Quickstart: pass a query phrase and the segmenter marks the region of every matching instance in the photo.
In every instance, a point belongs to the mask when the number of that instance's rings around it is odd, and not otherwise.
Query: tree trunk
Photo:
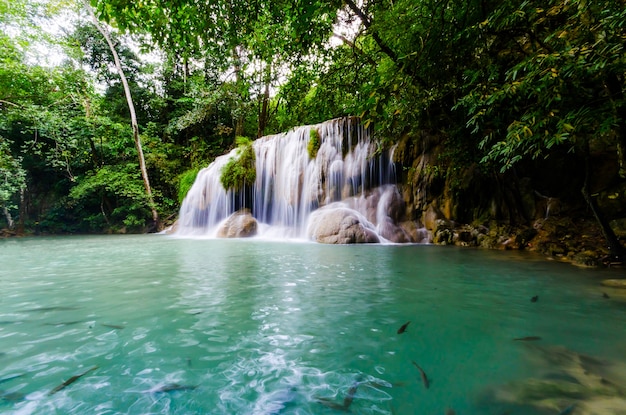
[[[104,37],[109,47],[114,59],[115,65],[122,82],[130,114],[134,141],[138,153],[140,169],[149,203],[152,214],[153,223],[151,228],[154,230],[158,229],[159,223],[159,219],[153,198],[141,143],[135,109],[133,102],[131,93],[128,82],[121,65],[121,62],[108,32],[105,27],[100,24],[88,0],[85,0],[85,6],[90,14],[94,25]]]
[[[270,93],[271,71],[271,65],[267,64],[264,82],[265,85],[261,105],[258,123],[258,128],[257,137],[263,137],[267,124],[269,116],[268,114],[269,98]]]
[[[590,159],[589,150],[587,147],[585,155],[585,178],[582,190],[583,197],[589,206],[595,218],[600,226],[603,235],[606,241],[609,252],[607,262],[612,263],[616,262],[623,263],[626,258],[626,250],[620,242],[611,227],[607,219],[599,207],[595,198],[590,192],[589,185],[591,171],[590,170]]]
[[[243,78],[242,75],[241,58],[236,47],[233,50],[233,58],[235,63],[234,65],[235,81],[238,91],[242,89],[242,82]],[[235,115],[235,137],[244,136],[244,115],[243,106],[240,101],[238,105],[237,111]],[[240,97],[240,100],[243,101],[243,97]]]
[[[3,212],[5,216],[7,223],[7,228],[12,231],[15,225],[11,215],[7,207],[5,205],[3,208]]]

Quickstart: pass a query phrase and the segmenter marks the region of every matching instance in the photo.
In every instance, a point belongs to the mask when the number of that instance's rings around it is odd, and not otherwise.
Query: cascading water
[[[238,191],[224,189],[220,181],[221,172],[230,159],[237,156],[236,150],[217,158],[211,165],[200,171],[182,205],[176,234],[181,235],[215,236],[224,219],[246,207],[258,223],[261,236],[277,238],[311,238],[315,231],[309,222],[312,212],[342,209],[352,215],[352,222],[359,222],[359,226],[376,235],[381,242],[389,239],[407,242],[406,236],[398,237],[397,219],[401,214],[397,206],[402,200],[395,185],[396,181],[395,169],[390,151],[377,152],[377,145],[371,138],[370,131],[363,128],[355,118],[342,118],[311,126],[303,126],[286,133],[263,137],[252,143],[256,158],[256,181]],[[312,136],[318,138],[319,147],[313,159],[307,147]]]

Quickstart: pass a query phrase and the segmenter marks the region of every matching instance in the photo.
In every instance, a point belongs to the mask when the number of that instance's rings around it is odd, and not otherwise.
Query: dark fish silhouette
[[[536,302],[538,301],[538,295],[536,295],[531,298],[531,302],[535,303]]]
[[[0,401],[13,402],[18,402],[24,400],[25,396],[25,395],[19,392],[10,392],[6,393],[5,391],[1,390],[0,391]]]
[[[115,329],[124,329],[125,327],[126,326],[111,324],[102,324],[102,326]]]
[[[410,321],[408,321],[402,325],[397,331],[397,334],[401,334],[405,332],[407,328],[410,323]]]
[[[64,326],[80,324],[86,322],[83,320],[79,320],[81,321],[70,321],[66,322],[50,323],[44,323],[44,325],[59,327],[63,327]]]
[[[603,298],[609,299],[610,298],[608,294],[604,293],[603,294]]]
[[[524,337],[516,338],[512,339],[515,341],[534,341],[541,340],[541,337],[537,336],[528,336]]]
[[[4,383],[10,381],[24,376],[24,374],[18,374],[16,375],[8,376],[8,377],[0,379],[0,383]]]
[[[317,402],[329,408],[345,412],[350,412],[349,408],[350,408],[359,385],[359,382],[355,382],[349,389],[344,399],[343,404],[340,404],[328,398],[316,398]]]
[[[329,408],[340,411],[344,412],[348,412],[349,410],[342,404],[340,404],[328,398],[318,397],[316,398],[315,398],[317,402]]]
[[[353,400],[357,390],[359,383],[355,382],[349,389],[345,398],[344,397],[344,402],[343,404],[347,411]]]
[[[429,381],[427,376],[423,369],[414,361],[412,361],[413,365],[419,370],[421,377],[421,378],[426,389],[430,388],[429,387]]]
[[[98,368],[98,366],[93,366],[82,373],[77,375],[73,376],[56,387],[49,392],[49,395],[52,395],[60,391],[73,383],[88,373]]]
[[[455,413],[454,409],[448,408],[446,411],[446,415],[456,415],[456,411]]]
[[[39,312],[58,311],[65,311],[78,310],[78,308],[76,307],[60,306],[52,306],[50,307],[44,307],[34,308],[25,310],[23,311],[30,312]]]
[[[194,390],[199,386],[195,385],[183,385],[175,383],[167,384],[148,390],[146,393],[164,393],[178,391]]]

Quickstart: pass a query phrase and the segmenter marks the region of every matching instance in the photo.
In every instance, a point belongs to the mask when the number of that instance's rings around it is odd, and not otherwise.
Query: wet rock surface
[[[257,235],[257,222],[248,209],[243,209],[234,213],[222,224],[218,230],[217,236],[221,238],[232,238],[251,237]]]
[[[379,243],[380,240],[374,231],[372,226],[367,219],[357,212],[348,208],[330,205],[312,213],[310,219],[307,233],[308,237],[317,242],[331,244]]]

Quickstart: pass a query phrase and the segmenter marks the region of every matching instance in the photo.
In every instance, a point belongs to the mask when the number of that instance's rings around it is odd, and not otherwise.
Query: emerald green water
[[[331,414],[342,413],[319,402],[342,402],[353,385],[359,385],[349,411],[360,414],[442,414],[451,407],[460,415],[502,414],[502,406],[490,408],[488,389],[530,376],[539,369],[527,357],[526,342],[512,341],[513,337],[540,336],[542,344],[559,345],[601,358],[626,359],[626,303],[613,292],[598,287],[598,279],[621,276],[614,271],[581,269],[522,254],[416,245],[325,246],[320,244],[245,240],[178,239],[162,235],[31,238],[0,240],[0,412],[22,414]],[[48,393],[68,378],[98,367],[54,394]],[[431,382],[427,390],[413,361],[422,367]],[[190,388],[163,392],[157,390],[173,383]],[[397,334],[398,327],[411,320],[405,333]],[[510,413],[524,413],[512,406]]]

